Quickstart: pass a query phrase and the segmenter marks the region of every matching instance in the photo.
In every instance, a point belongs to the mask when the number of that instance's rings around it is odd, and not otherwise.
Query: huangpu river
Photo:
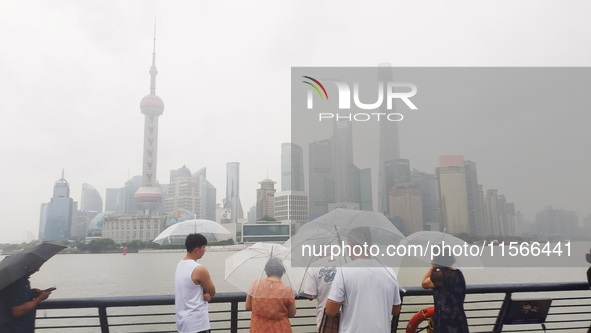
[[[37,288],[57,287],[50,298],[64,298],[118,296],[165,295],[174,294],[174,274],[177,263],[184,257],[184,250],[173,251],[128,253],[126,256],[121,253],[97,254],[58,254],[45,263],[38,272],[31,276],[31,286]],[[587,266],[557,268],[540,267],[500,267],[468,268],[462,269],[468,284],[527,283],[560,282],[585,282]],[[208,268],[218,292],[234,292],[240,290],[224,280],[225,259],[237,251],[220,251],[210,248],[199,262]],[[424,267],[402,267],[397,271],[399,284],[403,287],[420,286],[421,280],[428,268],[426,262]]]

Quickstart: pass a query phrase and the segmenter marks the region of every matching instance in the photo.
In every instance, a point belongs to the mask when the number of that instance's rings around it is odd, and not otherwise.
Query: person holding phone
[[[36,310],[39,303],[48,298],[51,294],[51,288],[46,290],[35,289],[31,289],[29,278],[33,274],[40,270],[40,265],[23,277],[19,279],[7,287],[0,291],[0,332],[5,333],[29,333],[35,331],[35,326]]]

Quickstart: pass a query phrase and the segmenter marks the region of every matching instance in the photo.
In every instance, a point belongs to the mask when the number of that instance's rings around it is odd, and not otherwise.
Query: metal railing
[[[569,331],[584,332],[591,322],[591,294],[586,283],[575,283],[504,284],[492,285],[468,285],[465,308],[471,332],[522,332]],[[176,332],[173,295],[159,296],[111,297],[64,299],[49,299],[41,303],[37,312],[37,331],[45,332]],[[247,332],[249,327],[250,312],[240,309],[239,303],[245,302],[246,294],[239,292],[232,293],[218,293],[210,302],[210,320],[213,332]],[[552,298],[552,306],[543,328],[540,324],[518,325],[504,325],[502,320],[510,301],[514,298]],[[404,332],[409,319],[418,311],[432,305],[431,291],[416,287],[410,287],[401,291],[403,303],[401,314],[394,324],[397,332]],[[297,302],[298,314],[291,321],[294,332],[316,332],[315,303],[300,298]]]

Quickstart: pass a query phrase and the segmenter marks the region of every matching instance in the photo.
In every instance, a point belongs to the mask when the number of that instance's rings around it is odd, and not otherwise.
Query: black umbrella
[[[53,256],[62,250],[67,247],[51,243],[44,242],[31,248],[20,251],[7,257],[0,262],[0,290],[1,290],[18,280],[18,279],[31,273]]]

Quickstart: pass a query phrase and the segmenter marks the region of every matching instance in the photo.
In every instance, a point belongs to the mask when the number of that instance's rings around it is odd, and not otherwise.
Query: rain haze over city
[[[79,202],[83,183],[92,184],[105,200],[106,188],[120,188],[131,178],[142,173],[144,119],[138,103],[149,93],[154,31],[156,24],[156,93],[166,105],[159,119],[157,181],[167,185],[170,171],[186,166],[192,173],[206,167],[208,181],[217,188],[217,203],[221,203],[226,191],[226,163],[240,162],[240,198],[245,215],[256,202],[256,190],[263,179],[272,179],[281,187],[281,143],[291,141],[291,67],[367,67],[389,62],[394,67],[591,67],[591,3],[580,1],[457,1],[412,3],[399,1],[358,2],[350,1],[247,2],[87,1],[6,1],[0,3],[0,31],[4,31],[0,49],[0,108],[4,117],[0,125],[3,191],[0,195],[0,243],[29,241],[38,238],[41,204],[49,202],[55,182],[63,176],[70,185],[70,197]],[[530,109],[514,115],[424,112],[420,110],[400,126],[400,156],[410,160],[411,167],[432,174],[442,155],[459,155],[477,164],[479,183],[504,195],[531,222],[546,206],[576,212],[580,223],[591,214],[591,198],[589,114],[558,106],[554,113],[540,113]],[[504,96],[485,96],[494,100]]]

